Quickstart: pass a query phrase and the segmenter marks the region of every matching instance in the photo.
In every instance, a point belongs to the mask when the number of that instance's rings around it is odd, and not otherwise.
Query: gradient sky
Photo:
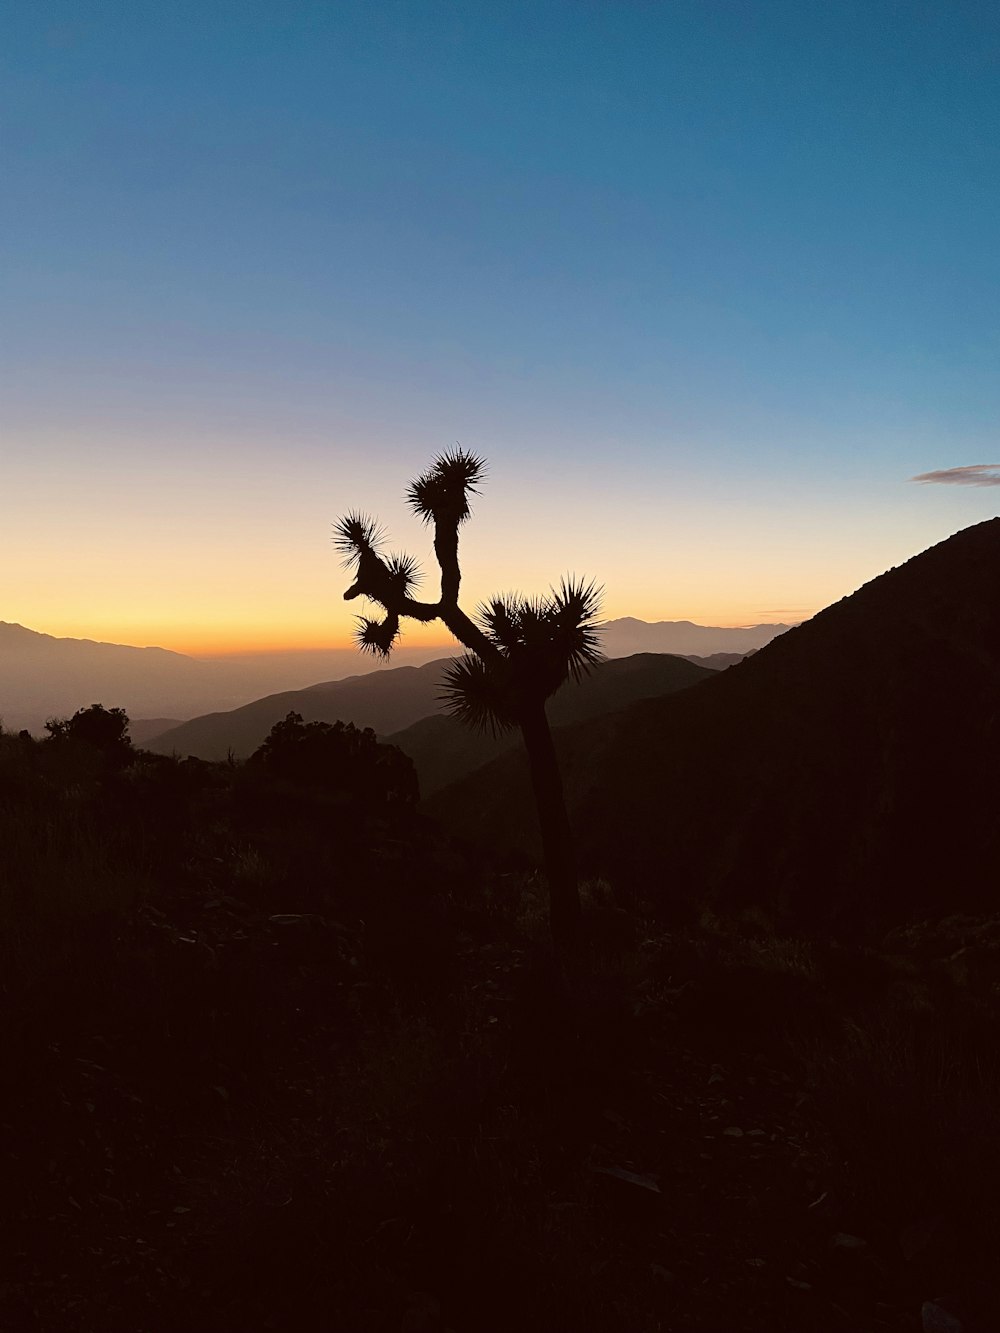
[[[731,624],[800,619],[952,532],[997,513],[1000,487],[909,482],[912,475],[1000,460],[1000,8],[990,3],[779,2],[282,3],[9,0],[0,6],[0,260],[2,271],[0,617],[53,633],[200,650],[343,644],[353,621],[329,538],[331,522],[349,506],[377,511],[398,545],[428,556],[429,538],[400,503],[406,481],[455,441],[488,457],[491,477],[465,538],[468,600],[505,588],[541,591],[569,569],[605,583],[607,614]]]

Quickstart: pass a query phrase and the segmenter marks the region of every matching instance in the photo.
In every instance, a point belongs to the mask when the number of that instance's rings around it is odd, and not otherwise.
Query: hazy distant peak
[[[735,626],[709,626],[686,620],[662,620],[651,622],[634,617],[626,616],[605,622],[603,628],[623,626],[641,626],[647,629],[677,628],[706,630],[719,633],[738,632],[745,630],[770,630],[776,633],[792,628],[793,624],[765,622]]]
[[[382,699],[409,682],[419,693],[429,661],[441,664],[450,657],[447,648],[401,648],[389,666],[377,664],[351,649],[309,650],[244,655],[231,660],[197,658],[160,647],[143,647],[44,634],[17,623],[0,622],[0,652],[4,661],[0,689],[0,717],[6,727],[40,732],[47,717],[68,715],[95,702],[124,707],[133,719],[184,719],[233,711],[256,700],[273,699],[290,691],[307,691],[314,702],[332,693],[355,700],[362,695]],[[602,633],[602,650],[611,659],[649,653],[692,657],[713,668],[728,665],[725,656],[744,656],[764,646],[787,627],[775,625],[730,629],[698,625],[688,621],[648,623],[634,616],[608,622]],[[411,719],[399,715],[388,719],[397,730]],[[372,719],[381,720],[381,704]],[[425,711],[433,711],[433,698]]]
[[[0,642],[22,639],[52,639],[53,636],[43,634],[29,629],[19,623],[0,621]]]
[[[791,627],[782,623],[735,627],[705,626],[687,620],[649,622],[633,617],[624,617],[604,623],[601,632],[603,649],[608,657],[630,656],[642,652],[664,653],[685,656],[710,657],[720,653],[737,653],[743,655],[760,649]]]
[[[162,718],[165,723],[213,712],[228,712],[263,696],[308,687],[319,679],[328,682],[349,673],[357,687],[368,672],[382,674],[354,649],[334,649],[324,652],[249,655],[232,661],[200,659],[160,647],[128,645],[57,636],[32,630],[18,623],[0,622],[0,720],[5,728],[40,733],[47,718],[67,716],[98,701],[107,707],[124,707],[133,720]],[[402,649],[403,662],[441,656],[441,649]]]
[[[18,623],[0,621],[0,646],[27,648],[35,648],[39,650],[63,651],[75,649],[95,649],[128,654],[162,654],[173,659],[194,663],[195,659],[175,651],[156,646],[137,646],[83,638],[56,636],[30,629]]]

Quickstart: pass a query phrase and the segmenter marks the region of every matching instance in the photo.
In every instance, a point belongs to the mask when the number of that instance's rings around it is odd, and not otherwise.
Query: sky
[[[462,540],[469,605],[499,590],[543,591],[571,571],[605,585],[605,614],[728,625],[800,620],[958,529],[998,514],[1000,472],[966,470],[1000,464],[1000,11],[991,3],[775,0],[367,3],[0,0],[0,482],[0,618],[57,634],[209,652],[344,645],[354,619],[330,537],[332,522],[352,507],[377,513],[399,547],[433,564],[429,534],[404,507],[405,484],[455,443],[487,457],[490,476]]]

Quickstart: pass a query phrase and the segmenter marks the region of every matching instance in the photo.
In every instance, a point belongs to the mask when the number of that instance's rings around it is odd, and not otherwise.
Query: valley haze
[[[398,648],[389,667],[351,648],[238,654],[231,657],[198,658],[156,647],[139,647],[44,635],[20,625],[0,622],[0,719],[6,728],[42,734],[47,718],[66,716],[97,701],[108,707],[123,707],[132,719],[134,740],[142,745],[173,726],[208,713],[227,712],[274,693],[301,690],[318,684],[426,663],[447,656],[449,649],[442,644]],[[649,623],[629,618],[609,622],[604,629],[604,646],[608,657],[627,656],[639,651],[704,656],[720,653],[745,653],[756,650],[789,627],[780,623],[729,629],[666,621]],[[147,719],[160,720],[164,725],[153,728]]]

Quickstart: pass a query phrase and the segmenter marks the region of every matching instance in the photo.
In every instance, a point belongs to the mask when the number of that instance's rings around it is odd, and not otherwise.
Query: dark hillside
[[[449,844],[419,810],[410,762],[366,732],[285,718],[245,765],[165,758],[130,746],[121,712],[86,708],[42,741],[0,732],[0,1095],[3,1099],[4,1187],[0,1201],[0,1328],[17,1333],[168,1333],[184,1330],[422,1333],[574,1330],[578,1333],[856,1333],[933,1328],[982,1333],[998,1328],[1000,1293],[992,1279],[1000,1214],[995,1110],[1000,1089],[1000,917],[958,918],[845,945],[766,931],[759,917],[671,930],[616,905],[603,881],[585,884],[582,948],[567,966],[554,967],[545,943],[544,892],[535,874],[497,874]]]
[[[564,726],[610,712],[638,699],[658,697],[693,685],[714,675],[711,669],[672,655],[647,653],[601,663],[592,674],[578,684],[567,683],[552,699],[547,710],[553,726]],[[420,782],[421,793],[426,797],[521,744],[518,732],[512,732],[496,737],[473,731],[452,717],[436,713],[387,738],[413,760]]]
[[[267,696],[235,710],[196,718],[145,742],[153,750],[162,754],[192,755],[207,760],[223,760],[230,750],[238,757],[248,757],[264,740],[273,725],[293,710],[307,722],[344,720],[385,734],[402,729],[436,709],[439,679],[448,660],[444,658],[419,667],[401,667]]]
[[[715,671],[723,670],[738,663],[757,650],[752,650],[748,653],[728,652],[713,653],[708,656],[687,655],[682,654],[688,661]]]
[[[134,744],[138,746],[143,746],[149,741],[154,739],[168,730],[182,725],[182,720],[175,718],[140,718],[130,720],[129,734]]]
[[[722,675],[682,695],[639,703],[624,712],[560,733],[569,792],[587,862],[641,883],[665,905],[692,900],[763,905],[783,915],[841,924],[997,902],[1000,853],[998,825],[1000,712],[1000,519],[965,530],[874,581]],[[433,809],[465,828],[523,842],[534,832],[518,759],[511,756],[436,798]]]

